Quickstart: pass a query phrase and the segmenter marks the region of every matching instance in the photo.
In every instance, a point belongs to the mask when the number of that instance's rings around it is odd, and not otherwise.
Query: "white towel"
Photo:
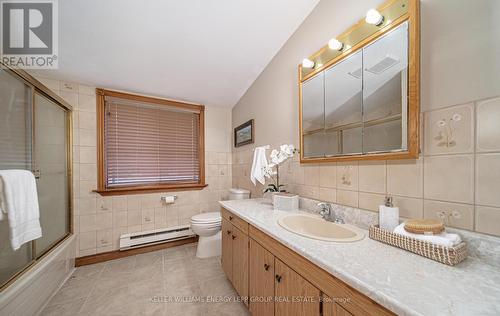
[[[416,234],[408,232],[404,229],[405,223],[403,222],[394,229],[394,233],[406,236],[420,240],[427,241],[439,245],[447,247],[452,247],[458,245],[462,241],[459,235],[443,232],[441,234],[435,235]]]
[[[0,178],[2,181],[2,193],[0,196],[2,200],[0,213],[3,213],[7,215],[10,232],[11,245],[14,250],[19,249],[24,243],[41,237],[42,233],[39,220],[39,209],[37,191],[35,177],[30,171],[24,170],[0,170]]]
[[[265,175],[264,168],[268,166],[266,155],[266,150],[270,146],[263,146],[254,148],[254,153],[252,166],[251,171],[250,178],[253,184],[256,185],[256,180],[264,185],[265,183]]]

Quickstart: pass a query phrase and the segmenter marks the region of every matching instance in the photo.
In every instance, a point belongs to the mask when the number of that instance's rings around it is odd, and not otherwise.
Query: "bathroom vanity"
[[[253,315],[368,315],[393,315],[393,313],[359,292],[296,252],[281,243],[254,225],[250,224],[229,210],[223,207],[221,211],[222,215],[222,266],[225,273],[240,296],[244,298],[248,297],[245,303]]]
[[[500,311],[500,287],[500,271],[494,266],[484,263],[477,258],[470,258],[456,266],[451,267],[381,243],[368,238],[368,233],[364,228],[365,239],[349,242],[336,242],[314,239],[291,232],[279,224],[280,219],[290,216],[291,212],[274,210],[270,202],[264,199],[245,200],[221,202],[223,244],[222,261],[223,270],[240,296],[249,298],[246,304],[253,315],[454,315],[497,315]]]

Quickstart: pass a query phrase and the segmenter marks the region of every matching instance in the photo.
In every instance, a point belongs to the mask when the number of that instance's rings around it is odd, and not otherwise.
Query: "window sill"
[[[146,193],[168,192],[171,191],[182,191],[201,190],[209,185],[207,184],[177,184],[173,185],[164,185],[148,186],[128,187],[97,190],[92,191],[104,196],[125,195],[141,194]]]

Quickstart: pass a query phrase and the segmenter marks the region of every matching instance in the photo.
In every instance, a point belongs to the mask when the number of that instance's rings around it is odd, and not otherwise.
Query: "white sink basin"
[[[303,214],[294,214],[292,215],[288,215],[283,217],[278,220],[279,225],[288,230],[299,235],[318,240],[338,242],[352,242],[360,240],[364,238],[364,232],[354,226],[346,224],[339,224],[327,221],[322,218]]]

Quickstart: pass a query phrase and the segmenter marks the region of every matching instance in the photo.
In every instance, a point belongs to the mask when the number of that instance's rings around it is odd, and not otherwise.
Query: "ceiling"
[[[212,105],[232,107],[236,103],[314,7],[319,0],[181,0],[152,0],[148,1],[116,0],[59,0],[59,69],[35,72],[48,77],[104,87]]]

